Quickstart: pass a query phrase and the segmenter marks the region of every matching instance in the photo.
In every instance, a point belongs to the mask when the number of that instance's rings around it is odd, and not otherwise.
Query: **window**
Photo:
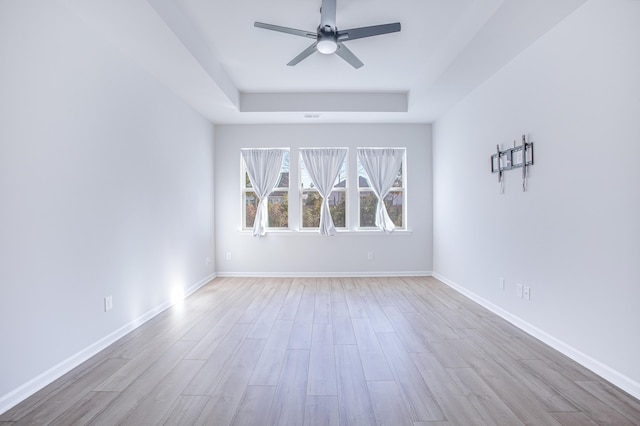
[[[288,228],[289,173],[289,159],[289,150],[285,151],[279,177],[275,188],[268,198],[268,228]],[[250,229],[253,227],[259,200],[253,190],[246,168],[244,161],[241,161],[242,165],[242,194],[243,216],[242,221],[243,229]]]
[[[301,228],[306,229],[311,229],[318,228],[320,223],[320,219],[322,199],[317,189],[315,189],[311,178],[306,168],[301,155],[300,158],[300,185],[301,207]],[[346,211],[347,187],[347,156],[343,162],[328,200],[331,215],[335,228],[346,228],[347,224]]]
[[[266,202],[266,225],[254,227],[259,200],[248,175],[245,160],[241,159],[241,229],[264,235],[264,231],[290,230],[289,203],[292,189],[294,198],[291,213],[295,215],[293,221],[294,231],[318,231],[322,235],[335,235],[335,229],[352,232],[378,230],[388,233],[394,230],[407,230],[407,155],[405,147],[358,147],[349,160],[348,148],[333,147],[305,148],[299,147],[293,159],[289,148],[264,148],[278,158],[271,157],[269,171],[264,172],[253,162],[262,155],[263,148],[242,150],[242,157],[247,159],[259,182],[263,174],[265,181],[276,183]],[[323,200],[311,177],[312,173],[319,181],[320,187],[331,191],[327,200],[332,223],[320,222]],[[383,201],[388,217],[376,226],[377,192],[383,191],[390,188]],[[274,175],[281,155],[282,161],[277,179]],[[314,164],[309,170],[305,164],[305,159]],[[290,187],[290,177],[298,189]],[[332,186],[329,182],[336,176]],[[294,162],[292,170],[290,162]],[[327,173],[321,174],[325,168]],[[357,182],[353,181],[357,174]]]
[[[390,190],[383,200],[390,218],[396,227],[403,229],[405,226],[406,186],[405,182],[406,162],[406,151],[401,164],[401,165]],[[371,187],[367,174],[358,158],[357,162],[358,170],[359,216],[359,228],[376,228],[375,222],[377,198]]]

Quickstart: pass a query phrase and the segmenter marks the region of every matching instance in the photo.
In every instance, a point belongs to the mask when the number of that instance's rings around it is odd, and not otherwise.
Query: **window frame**
[[[248,177],[245,161],[240,153],[240,168],[241,190],[241,231],[252,231],[253,225],[247,227],[247,206],[246,202],[247,198],[247,193],[254,193],[253,187],[247,187],[246,184]],[[269,197],[273,197],[273,193],[280,192],[286,192],[286,197],[288,206],[291,200],[291,149],[288,147],[274,147],[272,148],[241,148],[244,149],[278,149],[287,151],[289,158],[289,169],[288,167],[289,180],[286,188],[275,187]],[[289,206],[287,207],[287,227],[270,227],[268,217],[266,231],[283,231],[291,229],[290,223]]]
[[[356,174],[357,184],[356,182],[357,201],[358,205],[357,210],[358,215],[355,229],[359,231],[374,231],[378,229],[375,225],[371,226],[361,226],[361,198],[363,192],[369,192],[373,193],[371,187],[360,187],[360,171],[362,167],[357,150],[362,149],[400,149],[404,150],[401,166],[402,174],[402,187],[392,186],[388,193],[397,192],[402,192],[402,226],[396,225],[396,230],[402,231],[408,229],[407,222],[407,147],[395,147],[387,146],[385,147],[356,147]],[[363,170],[366,178],[369,179],[366,175],[366,171]]]
[[[350,149],[347,147],[324,147],[320,148],[310,147],[300,147],[298,151],[298,174],[299,196],[298,194],[299,204],[298,210],[299,216],[299,231],[303,232],[310,231],[317,231],[319,226],[312,227],[304,226],[304,197],[305,193],[314,192],[318,193],[319,191],[314,188],[303,188],[302,169],[303,159],[300,150],[307,149],[346,149],[347,153],[344,159],[344,177],[345,187],[337,187],[334,185],[332,189],[332,193],[337,192],[342,192],[345,202],[345,221],[344,226],[337,226],[334,221],[334,225],[337,231],[345,231],[349,229],[350,222],[349,211],[349,159]],[[336,179],[339,181],[340,173],[339,173]]]

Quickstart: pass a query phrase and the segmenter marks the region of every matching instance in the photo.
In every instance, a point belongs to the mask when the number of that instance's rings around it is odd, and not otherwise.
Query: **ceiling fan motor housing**
[[[331,54],[335,52],[338,48],[337,39],[337,33],[336,29],[329,26],[323,27],[318,27],[317,36],[318,34],[316,48],[320,53],[327,54]]]

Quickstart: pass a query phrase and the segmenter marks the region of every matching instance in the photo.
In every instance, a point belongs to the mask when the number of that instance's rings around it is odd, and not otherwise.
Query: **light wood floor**
[[[640,424],[640,402],[432,278],[222,278],[213,281],[185,301],[184,305],[166,311],[0,417],[0,424],[113,424],[308,425],[520,425],[625,425]]]

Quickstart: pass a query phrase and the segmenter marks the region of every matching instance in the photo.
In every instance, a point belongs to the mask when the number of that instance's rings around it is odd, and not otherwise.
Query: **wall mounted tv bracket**
[[[526,192],[526,187],[528,167],[534,164],[534,157],[533,142],[526,142],[526,136],[522,135],[522,145],[516,147],[516,140],[513,147],[502,151],[500,149],[500,145],[496,145],[496,154],[491,155],[491,173],[498,173],[498,181],[500,185],[500,193],[504,193],[504,177],[503,175],[505,171],[522,167],[522,190]]]

